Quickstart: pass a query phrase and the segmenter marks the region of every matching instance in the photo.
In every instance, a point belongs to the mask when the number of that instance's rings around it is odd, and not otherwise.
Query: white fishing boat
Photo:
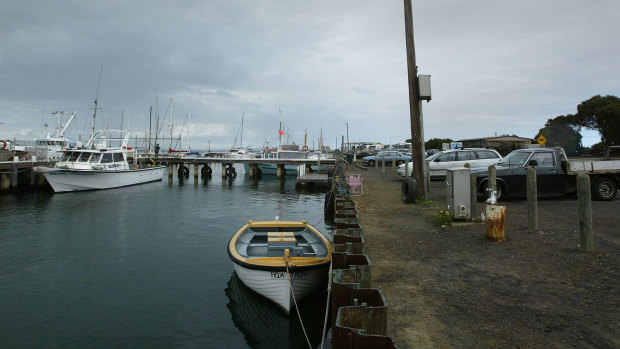
[[[61,111],[57,111],[51,114],[55,117],[55,135],[48,129],[45,136],[35,139],[35,149],[31,149],[27,146],[25,150],[33,152],[33,154],[39,154],[38,150],[43,149],[43,157],[39,160],[45,160],[45,158],[50,161],[57,161],[62,155],[64,150],[69,149],[69,140],[64,136],[69,126],[76,116],[73,112],[64,124],[62,119],[65,113]],[[48,123],[44,126],[48,127]]]
[[[112,130],[101,130],[93,133],[85,148],[79,149],[69,149],[64,151],[62,156],[53,167],[35,167],[34,170],[42,174],[55,192],[63,192],[110,189],[152,182],[161,180],[165,170],[165,166],[155,166],[140,168],[130,165],[127,160],[128,154],[132,152],[128,145],[129,137],[128,131]],[[115,147],[114,143],[119,143]]]
[[[307,296],[327,279],[332,256],[332,243],[315,228],[304,221],[276,221],[250,221],[244,225],[233,235],[228,245],[228,253],[233,263],[237,276],[248,287],[282,307],[288,314],[295,304]]]

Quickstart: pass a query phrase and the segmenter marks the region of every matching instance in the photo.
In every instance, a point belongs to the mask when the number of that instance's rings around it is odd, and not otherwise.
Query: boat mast
[[[241,127],[240,144],[240,148],[244,147],[243,146],[243,132],[244,116],[244,111],[242,114]]]
[[[187,148],[188,152],[191,152],[190,143],[190,138],[191,120],[191,111],[189,111],[188,114],[188,123],[187,140]],[[181,148],[182,150],[182,147]]]
[[[95,126],[96,114],[98,107],[98,98],[102,73],[103,67],[103,62],[101,66],[98,82],[97,87],[97,89],[96,98],[94,102],[95,106],[94,108],[93,119],[91,134],[91,138],[94,138],[95,132]],[[92,146],[94,150],[94,142],[90,145]]]
[[[173,129],[173,100],[171,97],[170,102],[170,144],[169,149],[172,150]]]

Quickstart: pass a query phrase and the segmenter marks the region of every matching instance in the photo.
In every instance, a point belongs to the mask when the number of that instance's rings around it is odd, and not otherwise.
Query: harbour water
[[[236,277],[226,251],[226,244],[236,229],[249,220],[273,220],[276,215],[282,220],[304,219],[329,236],[331,225],[323,219],[323,191],[299,192],[292,179],[280,184],[273,176],[251,181],[238,167],[239,176],[230,181],[216,176],[206,184],[201,179],[196,185],[192,176],[184,183],[166,181],[112,190],[59,194],[48,192],[22,192],[0,195],[0,348],[137,347],[162,348],[189,347],[212,348],[269,348],[308,347],[295,312],[288,316],[269,301],[248,290]],[[314,348],[320,343],[325,305],[325,291],[321,292],[300,304],[303,318]]]

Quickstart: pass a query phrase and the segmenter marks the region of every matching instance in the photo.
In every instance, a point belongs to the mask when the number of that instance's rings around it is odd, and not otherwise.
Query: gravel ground
[[[506,202],[506,239],[500,243],[486,242],[484,223],[460,223],[447,227],[439,227],[432,223],[431,216],[447,206],[444,181],[431,181],[431,203],[406,205],[400,199],[401,181],[388,170],[386,175],[373,168],[366,171],[351,166],[348,173],[360,173],[363,178],[363,195],[355,197],[366,243],[365,250],[372,263],[372,287],[382,290],[389,305],[388,333],[401,348],[453,348],[492,347],[529,348],[533,347],[556,348],[574,347],[585,348],[620,348],[620,277],[618,269],[620,262],[620,199],[610,202],[592,202],[595,252],[580,253],[576,197],[558,197],[539,200],[539,232],[527,232],[527,200],[517,199]],[[479,212],[484,210],[484,203],[478,203]]]

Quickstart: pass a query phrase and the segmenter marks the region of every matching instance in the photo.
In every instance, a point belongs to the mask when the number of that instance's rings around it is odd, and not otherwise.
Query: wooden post
[[[393,175],[397,175],[396,168],[396,161],[392,161],[392,165]]]
[[[416,179],[417,183],[421,183],[419,192],[419,196],[428,199],[427,187],[425,185],[424,171],[425,165],[423,131],[422,119],[419,95],[418,76],[415,54],[414,36],[412,14],[411,0],[404,0],[404,11],[406,39],[407,62],[410,109],[411,130],[412,138],[412,154],[413,168],[412,177]]]
[[[593,252],[593,237],[592,220],[591,203],[590,180],[589,175],[582,173],[577,176],[578,202],[579,220],[580,242],[581,252]]]
[[[278,164],[277,167],[277,178],[280,179],[284,178],[285,174],[285,171],[284,164]]]
[[[476,185],[477,181],[477,177],[474,174],[470,175],[470,197],[471,215],[472,219],[477,218],[478,213],[477,212],[477,189]]]
[[[1,173],[0,176],[0,190],[3,191],[8,191],[10,188],[10,174],[8,173]]]
[[[221,165],[222,169],[222,173],[221,175],[224,180],[227,176],[226,174],[227,164],[223,163]]]
[[[168,184],[172,184],[173,182],[174,165],[171,163],[169,163],[168,168]]]
[[[385,156],[382,155],[381,159],[382,161],[382,173],[385,173]]]
[[[528,211],[528,232],[534,232],[538,231],[538,223],[537,200],[537,186],[536,171],[533,167],[527,168],[527,189]]]
[[[408,176],[409,178],[409,173],[408,175],[409,169],[409,161],[406,161],[405,164],[405,176],[404,174],[405,180]]]
[[[375,158],[375,168],[378,169],[380,161],[379,160],[376,156]]]
[[[496,191],[497,187],[496,182],[496,169],[495,165],[491,165],[488,169],[488,179],[487,188],[491,188],[494,191]],[[487,191],[487,197],[489,193]]]
[[[199,166],[196,162],[196,164],[194,164],[194,172],[193,174],[194,178],[194,182],[196,183],[198,182],[199,174]]]

